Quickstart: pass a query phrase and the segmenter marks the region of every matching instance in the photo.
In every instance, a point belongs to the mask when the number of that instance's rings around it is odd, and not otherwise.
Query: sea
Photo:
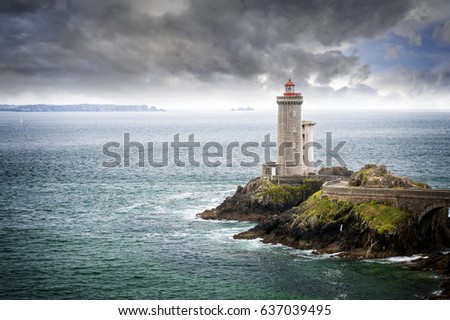
[[[265,137],[276,140],[276,111],[237,112],[227,111],[174,111],[170,112],[77,112],[46,113],[0,112],[0,299],[419,299],[438,290],[440,279],[433,272],[408,270],[407,263],[418,256],[359,261],[343,260],[331,255],[318,255],[280,245],[265,244],[258,240],[234,240],[233,235],[253,227],[255,223],[232,221],[208,221],[197,218],[195,214],[215,207],[251,179],[260,175],[262,161],[275,159],[276,149],[261,147]],[[346,165],[349,169],[357,170],[367,163],[385,164],[391,172],[427,183],[434,188],[450,189],[450,112],[390,111],[323,111],[306,109],[302,118],[314,121],[315,159],[319,165]]]

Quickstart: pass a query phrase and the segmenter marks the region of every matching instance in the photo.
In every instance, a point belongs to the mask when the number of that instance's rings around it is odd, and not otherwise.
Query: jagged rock
[[[322,180],[304,178],[298,185],[278,185],[265,178],[255,178],[248,182],[246,187],[238,186],[236,193],[232,196],[227,198],[216,208],[199,213],[198,216],[204,219],[218,219],[248,221],[261,221],[272,215],[280,213],[293,207],[298,205],[305,200],[312,194],[321,189],[323,182]]]
[[[443,275],[450,276],[450,254],[446,254],[438,252],[436,252],[427,257],[421,258],[414,260],[410,268],[416,270],[431,270],[436,271],[439,275]]]
[[[336,166],[332,167],[324,167],[320,169],[318,173],[319,175],[328,176],[334,176],[351,177],[354,172],[350,170],[345,167],[341,166]]]
[[[408,178],[395,175],[391,174],[384,165],[366,164],[360,171],[356,172],[350,177],[349,186],[357,187],[380,188],[401,188],[405,189],[414,188],[427,189],[431,189],[431,187],[424,183],[415,182]]]
[[[428,296],[427,299],[433,299],[431,300],[442,299],[450,299],[450,253],[445,254],[445,253],[436,252],[427,257],[417,259],[412,262],[411,269],[416,270],[430,270],[434,271],[439,275],[445,277],[444,281],[441,283],[440,288],[441,288],[440,292],[434,293]]]
[[[259,178],[251,180],[245,187],[239,186],[235,194],[227,199],[216,208],[202,212],[198,216],[205,219],[221,219],[255,221],[260,222],[257,226],[245,232],[235,235],[236,239],[262,238],[264,242],[279,243],[302,249],[315,249],[321,252],[335,253],[343,251],[342,256],[357,258],[363,257],[387,257],[397,255],[405,255],[421,252],[431,252],[450,245],[450,226],[438,219],[448,218],[440,214],[434,215],[429,225],[436,226],[431,233],[421,234],[411,214],[384,203],[371,202],[354,204],[340,200],[329,199],[319,191],[324,181],[305,177],[295,185],[278,185],[267,179]],[[390,174],[385,166],[367,165],[360,171],[353,174],[350,181],[354,185],[380,187],[402,187],[407,188],[428,187],[409,179]],[[347,172],[343,169],[329,169],[328,173]]]
[[[236,239],[247,239],[262,238],[265,243],[279,243],[301,249],[314,249],[322,253],[334,253],[341,252],[340,256],[355,258],[380,258],[398,255],[410,255],[416,252],[428,250],[432,251],[445,247],[445,243],[438,243],[426,248],[422,247],[421,237],[412,219],[412,215],[399,209],[383,204],[371,203],[354,205],[348,202],[328,199],[320,190],[297,208],[293,208],[278,215],[270,217],[251,229],[235,236]]]
[[[421,233],[411,213],[399,209],[388,204],[372,202],[354,204],[345,201],[330,199],[321,192],[323,181],[305,178],[297,185],[278,185],[266,179],[257,178],[252,180],[244,187],[239,186],[235,194],[227,199],[215,209],[205,211],[197,215],[206,219],[222,219],[255,221],[259,222],[254,228],[235,235],[234,239],[250,239],[261,238],[264,243],[280,243],[291,247],[303,249],[312,249],[319,253],[339,253],[340,257],[356,259],[363,258],[382,258],[400,255],[411,255],[417,253],[431,253],[450,247],[450,220],[445,212],[433,214],[430,224],[433,229],[426,233]],[[351,176],[349,185],[357,187],[410,188],[431,188],[427,185],[416,182],[409,179],[391,174],[385,166],[367,165]],[[450,255],[445,257],[438,256],[417,264],[418,268],[433,268],[443,275],[450,276]],[[430,296],[430,299],[450,298],[450,281],[448,277],[442,285],[441,294]],[[320,173],[323,179],[345,173],[344,169],[328,168]]]

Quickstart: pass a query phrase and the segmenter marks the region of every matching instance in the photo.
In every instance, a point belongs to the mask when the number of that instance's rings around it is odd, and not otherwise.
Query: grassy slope
[[[355,205],[348,202],[337,200],[332,200],[322,195],[322,191],[318,191],[309,198],[297,208],[297,213],[295,217],[297,222],[303,225],[307,224],[315,226],[316,225],[335,223],[343,220],[351,214],[356,214],[361,218],[362,222],[367,224],[370,228],[376,231],[380,234],[384,234],[390,232],[395,232],[401,224],[411,217],[411,214],[391,206],[374,202]]]
[[[313,184],[319,182],[315,179],[305,179],[301,185],[277,185],[273,183],[269,180],[265,180],[256,195],[256,197],[263,199],[267,199],[273,203],[279,205],[283,205],[291,202],[296,199],[301,199],[305,197],[307,191],[311,190]]]

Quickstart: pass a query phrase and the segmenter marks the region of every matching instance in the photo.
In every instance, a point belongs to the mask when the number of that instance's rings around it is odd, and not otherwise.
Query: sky
[[[0,0],[0,104],[67,104],[90,103],[147,104],[172,110],[201,109],[228,109],[249,106],[259,110],[276,109],[275,96],[282,94],[284,84],[290,77],[304,97],[304,107],[312,109],[428,109],[450,109],[450,0],[280,0],[149,0]]]

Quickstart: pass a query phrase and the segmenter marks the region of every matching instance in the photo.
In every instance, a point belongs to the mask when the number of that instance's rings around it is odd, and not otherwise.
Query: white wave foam
[[[396,263],[408,263],[419,258],[427,258],[427,256],[423,255],[414,255],[412,256],[397,256],[388,258],[380,259],[371,259],[363,260],[364,262],[375,263],[385,264]]]
[[[427,256],[419,255],[415,255],[411,256],[403,256],[387,258],[386,260],[389,261],[397,263],[400,262],[410,262],[419,258],[427,258]]]
[[[179,193],[171,195],[166,196],[166,199],[171,200],[178,200],[194,198],[195,194],[195,192],[182,192],[184,193]]]
[[[149,202],[139,202],[131,204],[131,205],[119,208],[118,211],[120,213],[128,212],[135,209],[143,207],[149,204]],[[154,206],[156,207],[152,207],[152,211],[155,211],[160,212],[162,208],[161,206]]]

